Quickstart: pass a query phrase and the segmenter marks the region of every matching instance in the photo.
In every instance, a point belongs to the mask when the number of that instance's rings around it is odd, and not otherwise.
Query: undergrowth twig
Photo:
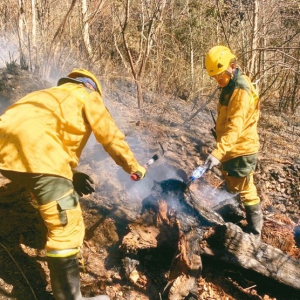
[[[23,277],[27,283],[32,293],[35,300],[38,300],[28,280],[20,267],[16,261],[5,246],[0,242],[0,244],[2,247],[7,253],[15,264],[21,273]]]

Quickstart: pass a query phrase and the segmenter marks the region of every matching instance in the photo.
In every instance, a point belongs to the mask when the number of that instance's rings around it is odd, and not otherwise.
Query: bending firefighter
[[[211,168],[217,165],[221,162],[223,176],[230,192],[239,193],[240,198],[244,205],[246,213],[247,224],[247,231],[253,234],[257,237],[260,237],[263,223],[263,217],[261,206],[256,187],[253,181],[253,176],[256,166],[259,147],[259,140],[257,128],[257,124],[259,119],[259,101],[258,94],[248,77],[242,73],[236,64],[236,56],[231,52],[229,48],[222,46],[215,46],[210,50],[206,56],[205,64],[208,75],[214,78],[221,88],[221,92],[217,108],[218,116],[216,123],[216,147],[208,157],[206,162]]]
[[[87,175],[74,170],[78,163],[81,154],[92,132],[97,140],[118,165],[129,174],[136,173],[140,175],[140,179],[145,176],[146,169],[139,165],[125,140],[124,134],[117,128],[113,119],[103,103],[101,87],[96,77],[88,71],[83,69],[77,69],[58,81],[58,86],[34,92],[27,95],[8,108],[0,118],[0,172],[6,177],[12,181],[21,183],[26,186],[37,202],[42,217],[48,230],[46,246],[48,263],[53,294],[56,300],[75,300],[90,299],[99,300],[110,299],[105,295],[85,299],[80,292],[80,277],[77,256],[79,249],[83,243],[85,228],[78,198],[84,194],[89,194],[94,191],[92,179]]]

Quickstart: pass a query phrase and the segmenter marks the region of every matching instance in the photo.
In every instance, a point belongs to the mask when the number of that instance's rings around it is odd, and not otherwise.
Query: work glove
[[[73,175],[73,183],[75,191],[77,192],[79,196],[90,194],[95,191],[95,190],[92,184],[94,184],[94,182],[92,178],[88,175],[84,173],[80,172],[74,172]]]
[[[206,160],[205,163],[206,164],[208,164],[208,169],[212,169],[215,165],[216,166],[220,164],[220,162],[217,158],[210,154],[209,155]]]
[[[132,174],[131,175],[131,179],[135,181],[138,181],[144,178],[146,174],[146,168],[142,166],[138,165],[137,171],[136,171]]]

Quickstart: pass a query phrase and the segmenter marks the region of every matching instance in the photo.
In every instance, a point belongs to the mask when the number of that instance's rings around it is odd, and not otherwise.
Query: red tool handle
[[[139,179],[138,175],[135,173],[134,172],[131,176],[131,179],[135,181],[138,181]]]
[[[132,174],[130,175],[132,176],[130,176],[132,180],[137,181],[141,179],[142,175],[142,173],[138,171]]]

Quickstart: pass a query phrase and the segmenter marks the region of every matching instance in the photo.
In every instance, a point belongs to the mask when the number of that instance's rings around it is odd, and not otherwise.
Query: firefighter
[[[80,289],[80,278],[77,254],[83,243],[85,229],[79,200],[80,196],[94,192],[93,181],[91,177],[75,170],[82,152],[92,132],[96,139],[119,166],[128,174],[137,173],[140,180],[145,176],[146,170],[137,161],[129,146],[125,141],[125,136],[118,128],[103,102],[100,83],[92,73],[83,69],[75,69],[66,77],[59,79],[57,86],[51,88],[30,93],[9,107],[0,118],[0,171],[2,175],[15,182],[20,182],[26,186],[38,204],[38,208],[47,228],[46,252],[53,294],[56,300],[109,299],[108,295],[102,295],[90,298],[83,298]]]
[[[222,174],[230,192],[239,193],[240,198],[245,208],[247,223],[246,231],[260,238],[263,221],[263,217],[260,200],[253,180],[253,176],[256,166],[259,147],[259,139],[257,126],[259,118],[259,98],[258,93],[247,76],[239,69],[236,63],[236,56],[232,53],[230,49],[224,46],[215,46],[208,51],[205,60],[205,64],[206,70],[209,76],[215,79],[221,90],[217,110],[218,115],[216,123],[216,147],[209,155],[206,161],[209,165],[209,169],[221,163]]]

